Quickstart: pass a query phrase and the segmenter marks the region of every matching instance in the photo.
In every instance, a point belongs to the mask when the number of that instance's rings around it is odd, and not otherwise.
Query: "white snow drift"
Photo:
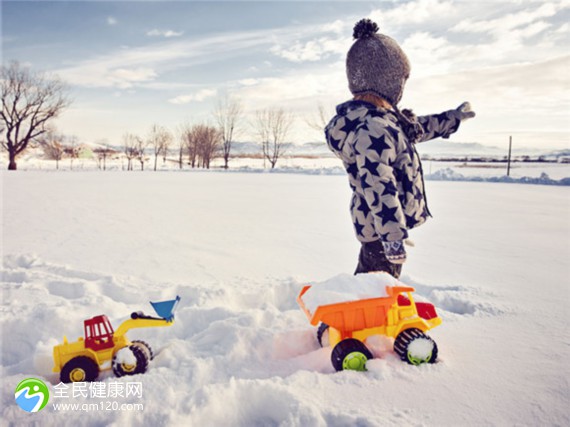
[[[330,349],[317,346],[314,330],[294,301],[302,287],[354,270],[358,250],[348,211],[350,193],[345,176],[330,176],[204,173],[2,173],[2,303],[0,307],[1,341],[1,418],[6,425],[79,426],[114,425],[303,426],[452,425],[568,425],[569,338],[567,325],[570,193],[567,187],[459,182],[427,182],[428,203],[435,217],[410,235],[415,242],[404,268],[403,282],[416,288],[416,297],[434,302],[444,323],[429,333],[439,346],[439,363],[415,367],[401,362],[393,352],[391,340],[373,336],[368,342],[376,358],[368,363],[368,372],[335,372],[330,362]],[[121,398],[118,403],[143,404],[143,410],[104,411],[54,410],[57,375],[52,372],[51,350],[66,334],[70,342],[83,334],[83,319],[106,313],[115,327],[134,311],[152,312],[148,302],[171,299],[178,295],[182,297],[173,327],[129,331],[130,339],[145,339],[157,353],[146,374],[115,379],[109,371],[100,377],[103,384],[142,382],[142,397]],[[51,401],[42,411],[31,415],[15,406],[14,387],[25,377],[37,377],[50,383]],[[112,399],[77,397],[67,403],[88,404]]]

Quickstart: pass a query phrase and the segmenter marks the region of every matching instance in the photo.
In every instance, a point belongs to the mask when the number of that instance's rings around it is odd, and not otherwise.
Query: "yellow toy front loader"
[[[115,332],[106,315],[99,315],[84,321],[85,338],[81,337],[76,341],[71,343],[64,336],[63,343],[55,346],[53,351],[54,365],[53,372],[60,372],[60,381],[66,383],[72,382],[95,381],[101,370],[112,369],[116,376],[132,375],[146,372],[149,363],[154,357],[151,347],[145,342],[138,340],[130,341],[125,334],[131,329],[138,328],[171,326],[174,322],[174,312],[180,300],[179,295],[173,300],[158,302],[150,302],[159,317],[148,316],[141,312],[133,312],[130,319],[123,322]]]

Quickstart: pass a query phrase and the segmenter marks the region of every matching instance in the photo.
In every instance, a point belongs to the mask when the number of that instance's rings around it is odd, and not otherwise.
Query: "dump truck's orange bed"
[[[306,307],[302,299],[303,296],[312,286],[305,286],[298,296],[297,301],[307,316],[311,324],[316,326],[320,321],[338,330],[349,332],[382,326],[387,323],[387,314],[390,309],[397,301],[398,295],[403,292],[413,292],[415,288],[406,286],[386,286],[386,297],[366,299],[326,305],[322,305],[316,308],[315,312],[311,313]]]

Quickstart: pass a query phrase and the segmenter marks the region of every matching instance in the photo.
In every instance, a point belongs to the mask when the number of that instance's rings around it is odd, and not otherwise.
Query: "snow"
[[[354,270],[359,247],[353,234],[349,213],[350,192],[345,176],[300,174],[61,172],[31,172],[2,173],[2,216],[1,385],[0,412],[3,425],[82,426],[111,425],[193,425],[384,426],[569,425],[569,336],[566,322],[570,271],[570,196],[568,187],[475,182],[427,181],[428,200],[434,217],[410,234],[416,246],[409,249],[401,281],[416,288],[415,298],[434,303],[444,323],[428,333],[439,345],[438,364],[413,366],[401,362],[392,350],[392,340],[374,336],[366,342],[375,358],[367,363],[368,372],[334,372],[330,360],[331,348],[319,348],[314,331],[295,301],[301,288]],[[144,404],[144,410],[104,411],[54,410],[57,375],[52,372],[52,348],[66,336],[71,343],[83,334],[83,320],[105,313],[115,328],[135,311],[153,312],[148,302],[173,299],[182,296],[172,327],[131,330],[127,337],[147,341],[157,353],[146,374],[116,378],[108,371],[99,377],[105,386],[141,382],[142,398],[69,398],[66,403],[90,404],[108,400]],[[42,411],[31,415],[16,407],[13,390],[22,379],[34,376],[48,382],[52,398]]]
[[[373,298],[380,298],[388,296],[386,290],[386,286],[395,287],[400,283],[387,273],[379,273],[361,274],[356,276],[344,273],[312,286],[307,291],[302,298],[305,306],[312,314],[320,306]]]
[[[521,161],[511,162],[509,176],[507,176],[507,163],[491,162],[476,162],[424,160],[423,165],[426,180],[493,182],[518,183],[550,185],[570,185],[570,163],[538,162],[525,162]],[[340,160],[336,158],[324,144],[316,151],[312,145],[318,147],[317,143],[301,145],[303,151],[291,152],[279,159],[275,169],[268,169],[270,165],[257,154],[257,158],[247,157],[238,157],[230,159],[230,169],[226,172],[275,173],[325,175],[340,175],[345,176],[346,172]],[[18,169],[24,171],[55,171],[55,162],[41,158],[38,153],[31,152],[19,157]],[[59,162],[59,172],[78,171],[97,171],[98,167],[95,160],[91,158],[75,159],[72,166],[68,158]],[[173,157],[164,162],[160,159],[157,165],[158,171],[181,172],[177,159]],[[125,159],[118,157],[106,160],[106,171],[124,171],[127,166]],[[212,161],[212,171],[219,171],[223,166],[223,159],[217,158]],[[145,172],[152,172],[154,159],[146,161]],[[0,156],[0,170],[7,168],[6,159]],[[182,172],[196,171],[185,165]],[[136,162],[135,169],[140,169],[140,165]],[[253,151],[255,145],[251,143]]]
[[[422,360],[427,360],[433,352],[434,346],[433,342],[431,340],[424,338],[415,338],[408,346],[408,353],[417,359]]]
[[[422,161],[424,172],[428,176],[436,175],[438,172],[450,170],[465,177],[475,179],[479,177],[484,179],[493,178],[498,178],[507,179],[507,163],[465,162],[441,161],[427,160]],[[556,180],[570,177],[570,164],[566,163],[523,162],[511,163],[509,174],[509,178],[515,181],[520,180],[526,177],[533,178],[539,178],[543,173]]]
[[[131,349],[126,347],[117,351],[115,360],[117,364],[124,364],[133,366],[137,364],[137,360],[136,357]]]
[[[454,181],[489,182],[515,183],[547,185],[562,185],[566,186],[570,185],[570,178],[566,177],[558,180],[551,179],[549,175],[543,172],[539,177],[532,177],[526,176],[515,178],[506,175],[500,176],[466,176],[450,168],[441,169],[434,173],[425,176],[425,180]]]

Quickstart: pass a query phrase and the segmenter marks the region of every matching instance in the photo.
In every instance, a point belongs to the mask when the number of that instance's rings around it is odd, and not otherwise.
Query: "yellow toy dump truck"
[[[106,315],[99,315],[84,321],[84,328],[85,338],[81,337],[75,342],[69,343],[65,335],[62,344],[55,346],[53,350],[54,365],[53,372],[60,372],[60,381],[66,383],[75,382],[92,381],[96,380],[101,370],[112,369],[116,376],[132,375],[146,372],[149,363],[154,357],[151,347],[143,341],[129,341],[125,334],[131,329],[138,328],[171,326],[174,321],[174,312],[181,297],[177,296],[175,300],[156,302],[150,302],[159,317],[152,317],[139,312],[133,312],[130,319],[123,322],[115,332]]]
[[[370,298],[338,303],[321,305],[310,311],[302,299],[312,286],[304,286],[296,300],[313,326],[319,325],[317,337],[321,346],[325,345],[323,335],[328,331],[328,343],[333,348],[331,358],[333,366],[337,371],[346,370],[365,370],[366,361],[374,357],[365,344],[367,338],[373,335],[382,335],[394,338],[394,350],[401,360],[411,364],[433,363],[437,360],[438,349],[436,344],[425,332],[441,324],[441,320],[432,304],[423,302],[416,303],[412,295],[413,286],[385,286],[385,297]],[[376,275],[385,273],[370,273]]]

